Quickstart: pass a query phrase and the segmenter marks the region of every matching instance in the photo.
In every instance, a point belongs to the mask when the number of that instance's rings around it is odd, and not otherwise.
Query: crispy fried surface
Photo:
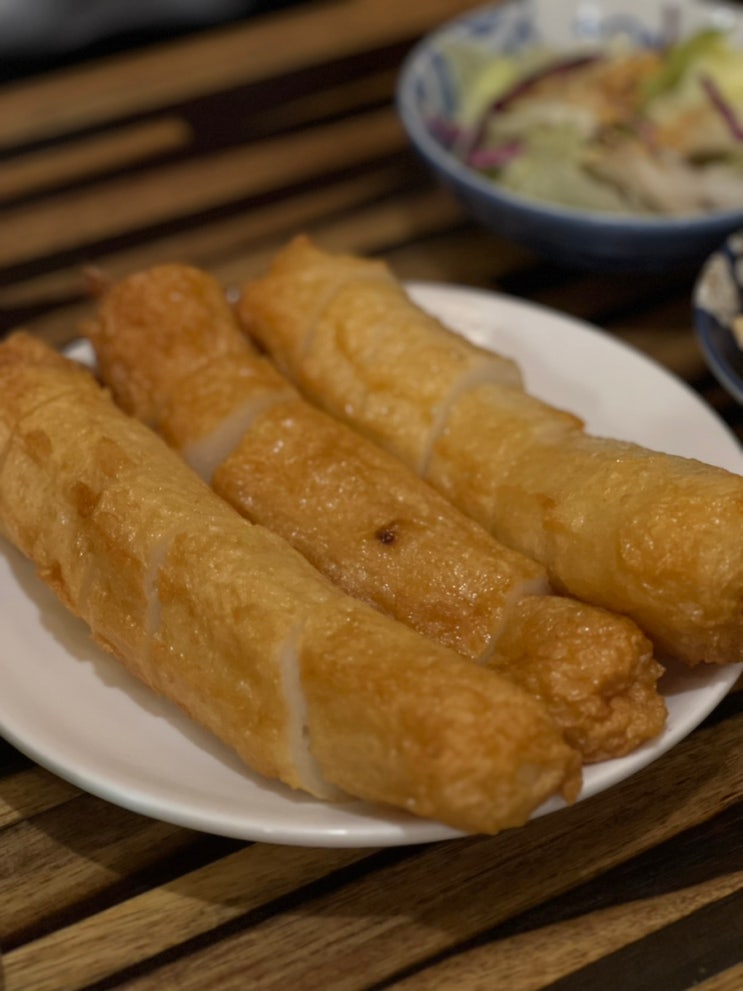
[[[401,285],[383,263],[342,254],[332,256],[317,252],[306,238],[298,237],[279,255],[265,279],[245,285],[236,309],[245,328],[263,344],[262,327],[271,325],[270,353],[280,368],[312,395],[322,394],[336,416],[354,424],[363,415],[366,434],[375,440],[394,438],[394,444],[384,444],[417,470],[425,466],[449,396],[470,380],[489,380],[512,386],[520,384],[520,374],[514,362],[464,342],[422,309],[412,306]]]
[[[178,271],[173,265],[142,272],[103,300],[98,325],[109,328],[107,336],[91,335],[105,368],[109,343],[115,337],[119,372],[130,366],[134,380],[143,383],[149,367],[158,367],[148,387],[161,391],[159,429],[195,467],[204,468],[216,491],[248,518],[279,533],[344,590],[470,658],[485,660],[504,631],[511,631],[501,650],[513,653],[512,671],[532,649],[542,665],[559,667],[564,675],[547,697],[566,729],[594,756],[598,751],[587,724],[605,719],[603,700],[581,712],[570,701],[586,689],[571,683],[570,641],[585,660],[587,639],[580,634],[581,623],[600,632],[592,642],[601,645],[604,666],[615,656],[626,697],[631,698],[632,679],[660,671],[652,666],[625,674],[627,659],[648,653],[648,644],[628,621],[582,607],[579,622],[571,621],[568,603],[562,640],[551,642],[556,620],[548,602],[540,615],[538,607],[527,632],[514,605],[526,595],[549,592],[543,569],[530,560],[503,547],[385,451],[303,401],[245,342],[242,356],[228,341],[214,360],[205,360],[212,337],[240,336],[236,323],[227,321],[221,306],[210,306],[215,293],[203,291],[199,297],[213,316],[211,328],[204,313],[189,331],[183,354],[171,367],[167,363],[179,328],[193,313],[193,303],[182,309],[174,301],[165,317],[159,304],[149,306],[157,321],[132,328],[127,319],[132,303],[137,313],[147,309],[135,299],[137,293],[169,298]],[[626,740],[615,727],[614,744],[617,755],[641,743],[640,718]],[[658,714],[665,710],[653,682],[646,684],[637,706],[649,706],[653,696]],[[603,740],[603,754],[610,757],[609,736],[597,725],[592,733]],[[661,730],[663,721],[645,720],[648,738]],[[185,292],[197,277],[190,269],[181,279]]]
[[[502,541],[545,564],[555,585],[569,594],[633,617],[660,649],[691,664],[738,662],[742,656],[743,636],[743,479],[726,471],[686,459],[650,452],[640,446],[586,435],[578,418],[493,379],[450,393],[434,378],[430,393],[419,392],[418,422],[438,422],[422,472],[430,483]],[[405,398],[398,398],[397,363],[403,350],[402,368],[425,367],[428,340],[423,316],[420,336],[408,332],[415,308],[411,301],[403,321],[395,308],[387,309],[384,329],[376,318],[362,319],[359,308],[375,293],[381,307],[391,291],[363,278],[363,259],[351,275],[348,258],[324,253],[304,240],[283,250],[267,273],[246,285],[240,314],[249,332],[284,363],[285,371],[313,400],[393,452],[415,470],[421,470],[420,450],[409,443]],[[338,279],[331,299],[321,285],[316,272],[330,270],[337,261]],[[376,377],[384,367],[388,377],[381,414],[374,393]],[[347,317],[340,301],[357,299]],[[353,377],[337,373],[348,365],[352,354]],[[282,293],[281,308],[271,305],[277,291]],[[301,291],[302,310],[295,305]]]
[[[234,451],[214,473],[214,489],[249,517],[286,536],[315,566],[351,594],[366,600],[425,634],[475,659],[487,653],[506,619],[513,599],[534,591],[546,591],[547,583],[541,568],[524,557],[494,546],[480,528],[465,519],[429,487],[415,482],[405,467],[310,405],[296,399],[271,408],[255,421]]]
[[[386,618],[378,612],[360,622],[362,614],[347,601],[346,609],[320,609],[312,616],[302,654],[302,675],[310,710],[310,731],[315,749],[324,769],[332,765],[330,780],[341,787],[365,788],[364,797],[375,800],[392,792],[396,803],[419,815],[438,817],[437,807],[443,801],[453,812],[448,821],[465,830],[475,814],[490,833],[505,824],[518,825],[529,816],[529,796],[551,779],[552,788],[561,787],[568,800],[575,797],[578,754],[572,750],[576,763],[566,776],[564,756],[544,721],[545,709],[527,693],[517,696],[500,677],[497,690],[487,678],[492,672],[459,658],[449,666],[436,663],[436,652],[417,656],[415,665],[408,663],[411,653],[403,644],[420,640],[411,630],[399,624],[401,650],[390,650]],[[358,771],[366,766],[378,769],[378,777],[367,773],[361,782]],[[374,728],[363,737],[354,729],[359,724]],[[344,754],[343,763],[333,756],[340,745]],[[491,794],[490,804],[482,803],[483,791]]]
[[[95,349],[104,379],[122,405],[146,420],[157,410],[154,426],[196,466],[208,466],[216,490],[244,514],[289,538],[311,562],[347,590],[473,658],[486,654],[511,597],[548,589],[543,569],[523,556],[483,539],[484,533],[377,447],[359,443],[356,435],[301,401],[283,377],[246,343],[210,276],[185,266],[165,265],[138,274],[113,287],[101,303],[96,318],[85,329]],[[183,333],[183,350],[178,352],[178,334]],[[382,267],[378,278],[391,281]]]
[[[656,687],[663,670],[653,656],[651,645],[631,620],[559,596],[522,598],[514,607],[511,618],[498,641],[490,665],[544,702],[554,719],[563,729],[567,741],[582,753],[586,762],[596,762],[628,753],[663,730],[666,718],[666,706]],[[624,638],[618,637],[618,630],[623,624]]]
[[[106,307],[101,307],[96,319],[82,329],[92,341],[106,341],[99,360],[101,374],[116,392],[119,404],[127,412],[138,411],[138,418],[151,425],[159,420],[162,401],[168,390],[163,387],[180,368],[189,370],[218,356],[232,353],[233,335],[219,333],[220,322],[231,325],[231,312],[219,287],[212,282],[203,279],[197,271],[187,266],[173,265],[160,267],[159,276],[162,293],[155,295],[143,291],[139,283],[146,275],[135,275],[124,283],[111,287],[106,294],[108,298],[115,298],[117,311],[126,314],[126,320],[113,324],[108,321]],[[130,374],[118,356],[126,354],[145,329],[153,325],[161,327],[162,363],[142,366],[136,374]],[[174,325],[169,316],[174,306],[183,313],[183,325]]]
[[[376,798],[472,831],[492,831],[521,822],[547,797],[561,791],[574,798],[580,781],[579,756],[565,742],[540,702],[495,673],[482,670],[338,590],[277,535],[245,522],[146,427],[123,414],[85,371],[39,352],[36,342],[21,334],[0,347],[0,422],[8,443],[0,474],[0,511],[8,534],[36,563],[43,579],[55,574],[67,605],[89,622],[93,635],[139,677],[172,700],[237,751],[252,768],[296,786],[309,787],[296,746],[303,739],[305,703],[310,753],[324,779],[362,797]],[[287,686],[295,681],[303,699],[291,699]],[[19,386],[12,395],[3,388],[14,375]],[[450,682],[454,708],[443,705]],[[480,719],[487,728],[479,734],[472,730]],[[407,716],[397,720],[395,706]]]
[[[493,387],[482,387],[453,405],[450,418],[435,447],[429,475],[436,486],[506,543],[544,562],[557,587],[577,597],[630,615],[653,639],[658,650],[692,664],[738,662],[743,650],[743,478],[700,462],[650,451],[635,444],[588,436],[580,430],[543,428],[550,408],[527,396],[520,420],[524,428],[517,442],[504,440],[511,415],[511,398]],[[500,444],[498,462],[489,456],[494,444]],[[461,479],[477,477],[476,484],[464,485]]]

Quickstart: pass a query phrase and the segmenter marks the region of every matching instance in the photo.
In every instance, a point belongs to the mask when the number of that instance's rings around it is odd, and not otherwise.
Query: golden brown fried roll
[[[657,693],[658,665],[651,661],[646,638],[630,619],[561,596],[525,596],[512,608],[489,665],[540,699],[563,731],[567,741],[584,755],[584,761],[591,762],[626,753],[657,735],[665,714],[663,703]]]
[[[149,428],[120,411],[90,375],[21,332],[0,344],[0,517],[4,534],[35,562],[40,574],[90,627],[95,638],[156,691],[168,697],[236,750],[252,769],[322,796],[336,787],[361,798],[384,802],[472,831],[492,832],[523,822],[543,800],[559,791],[574,798],[579,782],[579,757],[564,741],[539,701],[496,674],[474,665],[337,589],[282,539],[262,527],[249,524],[209,489]]]
[[[166,265],[138,273],[111,288],[86,332],[93,344],[102,373],[123,406],[135,415],[158,409],[152,425],[240,512],[285,537],[316,567],[347,591],[470,658],[483,661],[495,654],[492,665],[539,695],[587,761],[622,755],[662,731],[666,709],[655,685],[662,668],[653,660],[649,643],[631,621],[566,600],[558,611],[544,594],[548,589],[543,568],[498,543],[389,454],[299,398],[284,379],[242,339],[234,317],[211,277],[184,266]],[[584,669],[593,653],[597,661],[589,683]],[[185,334],[183,353],[176,354],[179,335]],[[580,714],[578,701],[593,693]],[[605,721],[610,710],[614,711],[610,730]],[[194,299],[202,305],[194,321]],[[527,597],[532,606],[514,608]],[[189,304],[181,309],[178,302],[188,296]]]
[[[419,308],[412,308],[402,288],[384,263],[343,255],[325,255],[312,249],[306,238],[298,238],[288,252],[278,254],[271,269],[280,291],[260,299],[266,315],[271,314],[272,333],[269,353],[281,371],[300,384],[330,370],[349,422],[362,412],[369,436],[382,439],[394,431],[396,453],[419,474],[424,471],[429,455],[429,439],[445,422],[446,402],[475,385],[488,382],[515,387],[521,386],[521,373],[514,361],[473,345],[450,332],[442,323]],[[311,257],[312,265],[297,279],[297,263]],[[238,309],[244,320],[250,319],[248,301]],[[328,304],[340,315],[328,320]],[[285,295],[281,281],[287,277],[289,293]],[[375,335],[365,332],[373,323]]]
[[[329,255],[300,237],[281,252],[268,273],[245,286],[238,312],[245,327],[314,401],[394,453],[503,542],[544,563],[557,589],[632,617],[662,650],[692,665],[701,662],[725,663],[740,661],[743,638],[743,478],[689,459],[652,452],[634,444],[586,435],[577,417],[549,406],[519,389],[496,382],[441,384],[439,379],[422,398],[413,428],[399,429],[407,405],[398,399],[399,377],[396,363],[402,350],[406,368],[418,367],[420,378],[426,378],[426,318],[390,276],[379,277],[380,263]],[[465,350],[468,345],[451,331],[451,339]]]

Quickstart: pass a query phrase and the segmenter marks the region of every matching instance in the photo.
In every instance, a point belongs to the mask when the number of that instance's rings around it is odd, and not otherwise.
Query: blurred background
[[[0,79],[5,81],[72,62],[161,40],[165,37],[181,35],[207,27],[228,23],[312,0],[0,0]]]

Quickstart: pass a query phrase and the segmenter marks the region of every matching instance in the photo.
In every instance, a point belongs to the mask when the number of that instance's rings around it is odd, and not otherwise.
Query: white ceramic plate
[[[49,591],[36,580],[28,563],[4,543],[0,543],[0,621],[3,633],[0,655],[0,730],[10,742],[45,767],[90,792],[132,810],[188,827],[239,838],[313,846],[386,846],[442,840],[460,835],[448,827],[356,801],[327,805],[250,774],[233,754],[166,702],[157,698],[91,643],[84,625],[67,614]],[[590,327],[523,302],[474,290],[427,284],[410,287],[416,299],[476,341],[516,358],[524,368],[530,391],[583,415],[590,431],[620,437],[679,454],[694,456],[743,473],[743,456],[734,437],[712,411],[683,384],[642,356]],[[586,768],[582,798],[594,795],[635,773],[683,738],[718,704],[735,682],[739,668],[688,671],[672,669],[664,678],[663,689],[668,701],[669,719],[664,735],[631,756]],[[559,810],[563,803],[552,799],[537,814]],[[87,351],[79,346],[73,353],[85,359]]]

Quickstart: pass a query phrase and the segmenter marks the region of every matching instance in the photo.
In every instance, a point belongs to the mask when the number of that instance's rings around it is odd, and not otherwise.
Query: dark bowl
[[[727,238],[721,246],[711,254],[701,269],[694,288],[693,299],[693,312],[696,335],[710,370],[724,387],[739,403],[743,404],[743,230],[739,230]],[[740,321],[740,345],[734,332],[735,321]]]

